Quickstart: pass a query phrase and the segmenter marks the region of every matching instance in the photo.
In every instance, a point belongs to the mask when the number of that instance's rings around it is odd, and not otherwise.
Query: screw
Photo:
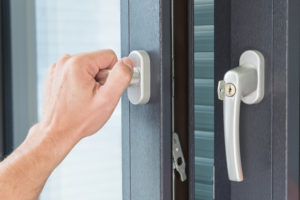
[[[226,85],[225,83],[225,95],[229,97],[231,97],[235,95],[236,91],[236,90],[235,86],[231,83],[227,83]]]

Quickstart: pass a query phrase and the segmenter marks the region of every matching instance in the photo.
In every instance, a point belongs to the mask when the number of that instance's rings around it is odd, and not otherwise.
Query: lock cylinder
[[[130,86],[136,86],[134,85],[138,86],[140,81],[140,70],[136,67],[133,68],[133,73],[132,78],[130,84]]]

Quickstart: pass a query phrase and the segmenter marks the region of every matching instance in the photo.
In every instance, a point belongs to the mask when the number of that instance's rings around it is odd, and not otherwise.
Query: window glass
[[[213,186],[214,172],[214,0],[194,0],[194,78],[195,76],[194,84],[195,92],[194,90],[195,125],[194,130],[195,128],[195,200],[214,200],[213,193],[214,184]]]
[[[36,10],[37,59],[38,89],[38,111],[40,119],[43,105],[44,87],[44,83],[48,68],[52,64],[64,54],[71,54],[108,48],[115,50],[118,56],[120,53],[120,0],[86,0],[82,1],[66,0],[36,0],[35,4]],[[98,133],[83,140],[76,146],[49,178],[40,197],[41,200],[81,200],[85,199],[92,200],[100,199],[111,200],[122,200],[121,150],[121,105],[119,104],[111,118],[103,128]]]

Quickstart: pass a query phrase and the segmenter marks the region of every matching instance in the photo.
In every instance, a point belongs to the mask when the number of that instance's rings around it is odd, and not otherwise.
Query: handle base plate
[[[255,91],[248,95],[243,97],[242,98],[241,100],[246,104],[256,104],[260,102],[263,99],[264,95],[264,67],[265,69],[264,62],[264,57],[259,51],[253,50],[247,50],[241,55],[239,63],[240,66],[245,66],[250,67],[255,69],[257,73],[257,87]]]

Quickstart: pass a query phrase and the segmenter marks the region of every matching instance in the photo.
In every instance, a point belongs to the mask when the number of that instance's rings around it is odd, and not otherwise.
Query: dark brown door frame
[[[190,136],[192,136],[189,132],[193,122],[193,116],[190,116],[189,105],[193,105],[193,97],[189,98],[189,94],[194,94],[190,91],[190,87],[189,81],[194,79],[189,74],[190,73],[189,66],[192,66],[190,62],[190,56],[193,52],[189,45],[190,32],[189,25],[190,9],[192,8],[190,4],[191,0],[185,0],[175,1],[173,0],[173,51],[174,89],[174,130],[179,136],[186,163],[187,181],[183,182],[179,179],[179,174],[175,173],[175,194],[176,200],[186,200],[193,196],[193,184],[192,180],[194,176],[190,166],[194,162],[193,151],[190,151],[194,143],[189,140],[191,140]]]

